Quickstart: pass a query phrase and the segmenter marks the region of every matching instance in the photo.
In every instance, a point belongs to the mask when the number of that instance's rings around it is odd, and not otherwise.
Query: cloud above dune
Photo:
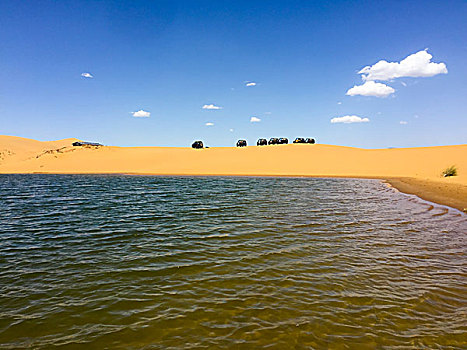
[[[253,123],[257,122],[261,122],[261,119],[257,117],[253,116],[250,118],[250,122]]]
[[[255,86],[258,84],[255,82],[247,82],[246,81],[245,86],[250,87]]]
[[[406,125],[409,123],[406,121],[400,121],[400,124],[402,125]]]
[[[394,93],[395,89],[385,84],[376,82],[377,81],[390,81],[396,78],[411,77],[431,77],[440,74],[448,74],[446,64],[442,62],[436,63],[430,60],[434,57],[425,49],[410,55],[399,62],[389,62],[385,60],[381,60],[373,65],[366,66],[357,73],[362,75],[363,85],[356,85],[348,90],[346,95],[353,96],[360,95],[365,96],[386,97]],[[402,86],[407,86],[406,82],[401,82]]]
[[[214,123],[210,122],[208,122],[204,124],[206,125],[204,126],[214,126]]]
[[[222,109],[222,107],[214,105],[215,104],[206,104],[202,106],[202,109],[211,110],[218,110]]]
[[[138,110],[140,111],[132,112],[133,117],[150,117],[150,115],[151,113],[147,111],[142,110]]]
[[[357,95],[368,96],[382,97],[386,97],[395,92],[393,88],[382,83],[377,83],[373,81],[366,81],[363,85],[356,85],[347,91],[346,95],[353,96]]]
[[[348,115],[340,117],[335,117],[331,119],[331,123],[347,123],[345,124],[352,123],[360,123],[367,122],[371,121],[367,118],[363,118],[355,115]]]
[[[93,75],[92,74],[87,72],[83,72],[81,75],[82,77],[89,78],[93,78]]]
[[[387,81],[395,78],[408,77],[431,77],[440,74],[448,74],[446,64],[442,62],[440,63],[430,62],[433,56],[426,51],[428,50],[423,50],[408,56],[399,62],[388,62],[385,60],[381,60],[373,65],[364,67],[357,73],[362,74],[363,81],[376,81],[374,80]]]

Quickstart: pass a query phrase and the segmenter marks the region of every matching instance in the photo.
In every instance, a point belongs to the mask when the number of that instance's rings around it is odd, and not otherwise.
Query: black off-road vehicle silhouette
[[[192,145],[192,148],[197,149],[202,149],[204,146],[202,141],[194,141]]]
[[[272,138],[268,141],[268,145],[272,145],[279,144],[279,139],[277,138]]]
[[[288,139],[286,138],[280,138],[279,140],[279,144],[288,144]]]
[[[259,138],[261,139],[258,139],[257,144],[257,146],[261,146],[269,144],[267,143],[269,142],[265,139],[263,138]]]
[[[292,142],[295,143],[306,143],[305,139],[303,138],[297,138]]]
[[[238,140],[236,144],[237,147],[246,147],[247,145],[247,141],[245,140]]]
[[[311,144],[315,144],[315,139],[313,138],[306,138],[305,143]]]

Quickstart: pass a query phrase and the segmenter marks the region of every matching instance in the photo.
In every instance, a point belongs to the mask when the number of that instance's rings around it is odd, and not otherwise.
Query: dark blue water
[[[414,348],[465,348],[467,336],[467,302],[466,215],[398,193],[375,180],[282,178],[168,177],[46,175],[0,175],[0,348],[48,348],[56,347],[94,349],[263,348],[286,349],[326,348],[387,349]]]

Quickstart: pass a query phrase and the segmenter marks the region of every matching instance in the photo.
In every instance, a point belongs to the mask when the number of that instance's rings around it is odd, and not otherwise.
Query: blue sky
[[[426,146],[467,143],[467,64],[467,1],[127,1],[5,1],[0,2],[0,133],[43,140],[73,137],[118,146],[189,146],[193,140],[200,139],[210,146],[232,146],[238,138],[246,138],[251,145],[260,137],[314,137],[321,143],[371,148]],[[373,82],[386,85],[381,91],[395,90],[384,97],[345,94],[351,87],[365,84],[359,71],[380,61],[398,62],[426,48],[435,66],[416,67],[394,66],[398,75]],[[368,121],[355,123],[331,123],[331,119],[354,115]],[[149,111],[150,117],[134,117],[132,112]],[[433,76],[409,76],[426,73],[433,67]],[[212,105],[222,109],[203,109],[203,105]],[[92,78],[83,77],[81,73],[90,73]],[[251,123],[252,116],[261,120]]]

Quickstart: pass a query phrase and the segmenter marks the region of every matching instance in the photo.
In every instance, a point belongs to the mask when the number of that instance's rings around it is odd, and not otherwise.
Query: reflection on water
[[[467,220],[465,215],[400,194],[373,180],[284,178],[266,178],[4,175],[0,179],[0,348],[49,348],[54,345],[90,349],[124,349],[227,348],[250,349],[259,347],[284,348],[431,348],[461,348],[466,346],[467,274],[466,244]]]

